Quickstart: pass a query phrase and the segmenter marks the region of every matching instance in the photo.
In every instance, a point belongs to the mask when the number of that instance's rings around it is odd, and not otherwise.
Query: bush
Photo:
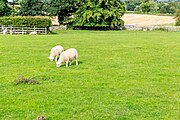
[[[2,25],[9,26],[27,26],[27,27],[31,26],[40,27],[38,28],[43,27],[50,27],[51,25],[51,19],[48,17],[43,17],[39,16],[33,17],[24,17],[19,16],[15,17],[0,17],[0,26],[4,26]]]
[[[179,26],[180,26],[180,11],[179,9],[176,13],[176,18],[175,16],[176,20],[176,24],[174,25]]]

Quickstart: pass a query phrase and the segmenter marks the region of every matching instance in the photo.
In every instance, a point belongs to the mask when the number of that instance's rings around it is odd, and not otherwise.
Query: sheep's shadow
[[[76,65],[76,61],[75,60],[71,62],[73,63],[69,66],[72,66]],[[78,61],[78,67],[81,63],[82,64],[84,63],[82,61]],[[67,64],[62,64],[65,66]],[[69,62],[68,65],[70,64]]]
[[[71,65],[69,65],[71,63],[68,63],[68,67],[69,66],[76,66],[76,61],[73,61]],[[59,67],[66,67],[66,63],[61,63],[63,64]],[[78,61],[78,67],[81,63],[82,64],[84,63],[82,61]]]

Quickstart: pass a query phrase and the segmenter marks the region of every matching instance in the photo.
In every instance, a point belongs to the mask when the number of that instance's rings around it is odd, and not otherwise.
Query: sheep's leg
[[[76,66],[78,66],[78,60],[76,58]]]
[[[55,60],[57,63],[58,56],[57,57],[56,55]]]
[[[73,64],[72,63],[72,60],[71,60],[69,65]]]
[[[66,61],[66,67],[68,67],[68,61]]]

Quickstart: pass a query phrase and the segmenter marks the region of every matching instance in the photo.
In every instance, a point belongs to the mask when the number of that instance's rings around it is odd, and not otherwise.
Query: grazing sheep
[[[35,31],[31,32],[30,31],[29,35],[37,35],[37,32]]]
[[[4,36],[7,32],[7,28],[4,28],[3,30],[3,34]]]
[[[63,62],[66,62],[66,67],[68,67],[68,63],[70,60],[70,65],[71,65],[73,60],[76,59],[76,67],[78,64],[78,53],[76,49],[75,48],[71,48],[61,53],[59,60],[56,62],[56,66],[59,67],[60,67]]]
[[[51,60],[49,61],[53,61],[55,59],[56,62],[57,60],[60,55],[64,50],[62,46],[58,45],[59,46],[56,46],[51,49],[50,56],[48,58]]]

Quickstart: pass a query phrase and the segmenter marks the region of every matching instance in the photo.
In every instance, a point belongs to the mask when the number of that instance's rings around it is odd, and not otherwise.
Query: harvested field
[[[137,14],[126,14],[121,18],[125,21],[125,25],[130,24],[140,27],[146,26],[157,25],[164,25],[171,24],[175,24],[175,21],[174,16],[163,16],[153,15]]]

